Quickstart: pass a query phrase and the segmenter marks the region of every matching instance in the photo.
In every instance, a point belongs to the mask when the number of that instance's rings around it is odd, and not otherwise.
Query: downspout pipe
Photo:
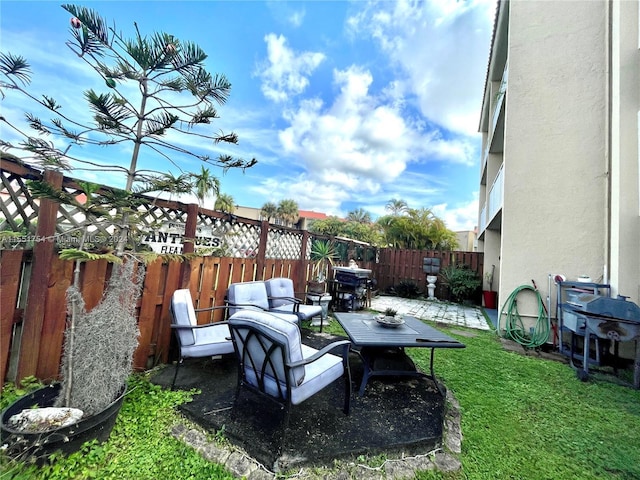
[[[612,130],[613,76],[612,68],[613,64],[613,35],[612,31],[613,25],[613,2],[606,1],[607,8],[605,26],[606,30],[605,35],[606,46],[605,51],[606,63],[605,108],[606,112],[605,121],[605,208],[603,283],[608,284],[610,280],[611,250],[612,214],[612,146],[613,134]]]

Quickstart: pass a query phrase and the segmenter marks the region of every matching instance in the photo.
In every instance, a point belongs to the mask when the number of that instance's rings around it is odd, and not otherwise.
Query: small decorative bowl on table
[[[376,321],[382,326],[388,328],[396,328],[404,324],[405,320],[399,316],[392,317],[390,316],[377,316]]]

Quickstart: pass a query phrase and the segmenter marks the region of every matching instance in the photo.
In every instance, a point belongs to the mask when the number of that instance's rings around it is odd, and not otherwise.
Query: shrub
[[[394,287],[395,294],[403,298],[416,298],[420,295],[420,291],[418,285],[412,280],[407,279],[399,281]]]
[[[471,270],[468,265],[451,265],[442,269],[440,273],[443,279],[443,284],[448,286],[452,300],[459,303],[470,298],[473,294],[481,285],[481,280],[477,273]]]

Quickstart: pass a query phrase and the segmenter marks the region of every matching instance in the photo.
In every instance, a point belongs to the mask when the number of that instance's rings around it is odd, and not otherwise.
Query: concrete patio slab
[[[437,323],[442,323],[450,325],[482,330],[490,330],[491,328],[487,322],[481,308],[476,306],[468,306],[433,300],[400,298],[396,296],[379,295],[372,298],[371,305],[371,309],[382,313],[386,308],[393,308],[400,314],[410,315],[420,319]]]

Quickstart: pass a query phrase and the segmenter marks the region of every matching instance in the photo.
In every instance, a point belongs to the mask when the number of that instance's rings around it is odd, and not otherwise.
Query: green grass
[[[574,370],[564,363],[521,355],[503,350],[494,332],[475,332],[475,338],[456,337],[466,345],[466,349],[436,351],[435,369],[438,376],[454,394],[461,404],[463,441],[461,459],[464,473],[447,478],[492,479],[640,479],[640,391],[602,380],[584,383],[577,379]],[[428,367],[428,352],[424,349],[413,349],[410,353],[422,370]]]
[[[145,375],[136,375],[131,378],[128,393],[109,441],[100,446],[94,443],[85,444],[82,450],[66,458],[56,457],[51,464],[41,468],[8,462],[4,458],[0,468],[0,479],[48,480],[77,479],[131,479],[142,480],[233,479],[232,475],[222,466],[208,462],[191,448],[171,436],[170,428],[181,419],[175,408],[179,404],[189,400],[191,393],[182,391],[169,391],[148,382]],[[12,395],[10,387],[6,396],[3,391],[3,404]]]
[[[573,370],[566,364],[517,354],[503,350],[494,332],[470,331],[475,337],[458,336],[457,329],[444,330],[466,344],[466,349],[438,350],[435,354],[436,374],[454,394],[461,404],[463,441],[461,455],[462,471],[448,474],[432,471],[418,472],[417,479],[519,479],[640,479],[640,391],[600,379],[583,383],[578,380]],[[58,458],[49,466],[38,470],[33,467],[4,463],[0,479],[122,479],[231,479],[232,475],[221,466],[206,461],[192,449],[170,435],[171,426],[181,419],[175,407],[190,398],[190,392],[168,391],[149,383],[144,375],[132,377],[130,390],[109,441],[102,445],[87,445],[82,451],[67,458]],[[410,354],[422,370],[428,371],[429,349],[410,349]],[[8,389],[2,394],[4,404],[23,392],[12,392]],[[345,335],[334,320],[324,331]]]
[[[466,344],[466,349],[436,350],[434,365],[437,376],[460,402],[462,414],[462,472],[447,474],[436,472],[419,472],[418,479],[533,479],[640,479],[640,392],[604,379],[593,379],[585,383],[578,380],[574,370],[564,363],[505,351],[494,332],[437,327]],[[410,349],[409,353],[421,370],[429,371],[429,349]],[[326,330],[331,333],[345,335],[335,320]],[[456,335],[456,330],[472,332],[476,337]]]

